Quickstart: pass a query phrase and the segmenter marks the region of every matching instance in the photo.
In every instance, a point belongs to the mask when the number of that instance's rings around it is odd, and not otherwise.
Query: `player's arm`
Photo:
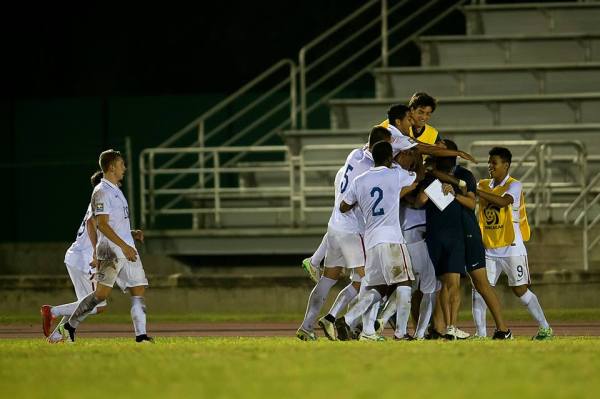
[[[86,222],[86,227],[88,236],[90,240],[93,250],[92,261],[91,259],[90,266],[93,268],[97,268],[98,264],[97,256],[96,252],[97,240],[97,225],[94,217],[90,217]]]
[[[342,213],[345,213],[351,210],[355,207],[356,203],[351,204],[351,205],[345,202],[346,201],[341,201],[340,206],[339,208]]]
[[[442,182],[447,183],[458,186],[462,190],[460,191],[464,191],[463,188],[466,189],[466,182],[463,180],[459,179],[454,176],[448,174],[435,169],[432,169],[427,172]]]
[[[118,246],[123,252],[127,259],[131,261],[135,261],[137,257],[137,253],[135,249],[129,245],[119,237],[109,224],[109,214],[100,214],[96,216],[98,229],[108,239]]]
[[[458,151],[449,149],[445,149],[437,146],[424,143],[418,142],[417,149],[423,154],[439,157],[452,157],[457,156],[472,162],[477,163],[473,156],[463,151],[459,150]]]
[[[428,202],[429,198],[424,191],[424,186],[420,191],[416,197],[415,203],[414,204],[416,208],[420,208],[424,206]]]
[[[510,195],[499,196],[495,194],[479,189],[477,189],[477,195],[481,198],[492,204],[501,208],[511,205],[514,201],[513,197]]]
[[[418,184],[416,180],[411,184],[412,185],[402,187],[400,194],[400,198],[402,198],[408,194],[412,192],[417,188]]]
[[[466,194],[458,193],[455,194],[455,198],[457,202],[461,204],[463,206],[471,210],[475,210],[476,204],[476,198],[474,193],[472,192],[466,192]]]

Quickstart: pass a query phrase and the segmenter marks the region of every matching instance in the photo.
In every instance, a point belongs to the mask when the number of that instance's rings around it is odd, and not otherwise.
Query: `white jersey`
[[[416,175],[397,166],[390,168],[382,166],[371,168],[353,181],[343,199],[347,204],[351,205],[356,203],[363,213],[366,221],[365,246],[367,250],[381,243],[393,243],[404,244],[405,242],[399,222],[400,192],[402,188],[410,185],[416,180]]]
[[[359,209],[355,209],[346,213],[342,213],[339,208],[343,195],[348,189],[355,178],[369,169],[374,164],[371,153],[367,150],[361,149],[354,149],[348,156],[345,163],[336,176],[335,189],[335,200],[333,209],[328,223],[328,227],[341,232],[355,233],[362,234],[364,231],[364,217]]]
[[[405,135],[399,130],[395,126],[390,125],[387,129],[389,130],[392,136],[392,140],[391,143],[393,151],[393,155],[396,156],[398,152],[406,150],[415,147],[419,143],[410,137]]]
[[[90,268],[89,263],[91,262],[93,254],[93,248],[87,232],[87,222],[92,216],[91,205],[88,205],[88,207],[79,230],[78,229],[76,239],[72,244],[67,251],[64,260],[65,264],[78,269],[84,272],[88,272]]]
[[[520,217],[519,213],[521,194],[522,196],[522,183],[518,181],[514,181],[509,186],[504,195],[509,195],[513,198],[513,202],[511,206],[513,226],[515,235],[512,245],[498,248],[486,249],[486,255],[494,257],[503,257],[524,256],[528,255],[522,238],[519,223]],[[499,184],[503,186],[510,177],[508,174],[505,179]],[[494,181],[495,180],[491,179],[489,188],[494,189]]]
[[[135,247],[131,231],[129,215],[128,203],[119,187],[103,178],[93,191],[91,204],[94,215],[109,215],[109,225],[120,238],[132,247]],[[126,258],[121,249],[98,230],[97,256],[99,260],[109,260],[119,258]]]
[[[400,210],[400,217],[401,227],[403,231],[407,231],[421,226],[426,226],[426,213],[425,209],[416,209],[404,206],[402,206]]]

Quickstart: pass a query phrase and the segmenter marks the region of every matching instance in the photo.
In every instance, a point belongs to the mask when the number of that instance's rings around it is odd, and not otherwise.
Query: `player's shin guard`
[[[374,303],[380,301],[382,297],[377,290],[373,289],[369,289],[365,288],[364,291],[361,287],[361,291],[359,294],[359,298],[357,303],[346,313],[345,318],[346,324],[352,328],[356,326],[358,321],[362,316],[371,306]]]
[[[528,290],[519,298],[523,304],[527,307],[529,312],[538,323],[539,327],[544,328],[549,328],[549,325],[546,319],[543,311],[537,297],[534,293]]]
[[[433,293],[423,294],[419,310],[419,317],[415,333],[415,338],[424,338],[433,310],[435,298],[435,292]]]
[[[404,337],[407,333],[407,325],[410,314],[411,306],[411,298],[412,290],[410,286],[399,286],[396,288],[397,298],[396,321],[396,328],[395,333],[396,337],[400,338]]]
[[[302,328],[307,331],[312,332],[317,318],[324,303],[330,290],[335,284],[337,280],[332,279],[322,276],[311,292],[309,298],[304,320],[302,324]]]
[[[343,309],[347,307],[350,302],[358,295],[358,292],[354,286],[350,282],[345,288],[341,290],[336,299],[329,312],[329,314],[336,318],[337,318],[339,314]]]
[[[487,337],[486,324],[486,316],[487,306],[483,297],[474,289],[472,289],[472,313],[476,329],[477,336],[482,337]]]
[[[134,327],[135,335],[138,336],[146,334],[146,307],[144,297],[138,296],[131,296],[131,316]]]
[[[80,323],[84,320],[101,301],[102,300],[97,299],[94,292],[92,292],[87,296],[80,301],[77,307],[74,311],[69,318],[68,322],[71,327],[77,328]]]

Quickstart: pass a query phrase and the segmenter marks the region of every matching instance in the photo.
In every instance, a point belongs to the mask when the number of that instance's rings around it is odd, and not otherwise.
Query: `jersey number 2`
[[[380,208],[376,210],[377,205],[380,203],[383,198],[383,192],[381,188],[377,187],[373,187],[370,193],[371,197],[374,198],[377,194],[377,198],[374,203],[372,209],[372,215],[375,216],[379,216],[384,215],[384,209]]]

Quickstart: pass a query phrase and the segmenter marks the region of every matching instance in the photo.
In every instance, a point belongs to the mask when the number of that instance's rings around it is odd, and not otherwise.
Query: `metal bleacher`
[[[372,126],[385,118],[387,108],[394,103],[406,103],[413,91],[426,91],[440,101],[431,121],[443,137],[453,138],[461,149],[473,152],[480,162],[470,166],[479,177],[485,174],[487,151],[492,145],[509,144],[514,153],[514,174],[524,180],[533,224],[555,223],[584,224],[583,231],[590,232],[599,221],[600,205],[600,72],[600,2],[537,3],[501,5],[435,0],[431,2],[371,0],[300,50],[298,64],[291,60],[281,61],[212,110],[204,114],[156,148],[144,150],[140,157],[142,222],[148,231],[149,250],[170,254],[235,254],[306,253],[312,251],[323,235],[333,201],[333,177],[350,150],[364,143]],[[284,100],[278,100],[265,108],[254,120],[245,121],[247,129],[212,146],[209,139],[223,134],[225,122],[208,129],[208,120],[244,94],[255,89],[283,69],[282,77],[240,113],[248,115],[266,95],[288,90]],[[466,35],[426,36],[429,29],[459,10],[465,17]],[[343,46],[350,45],[358,35],[367,34],[369,29],[376,31],[369,45],[322,71],[326,59],[336,59]],[[420,66],[389,66],[392,55],[400,53],[415,43],[421,55]],[[372,78],[375,95],[371,98],[346,98],[344,93],[358,78]],[[311,128],[311,114],[325,108],[329,115],[329,128]],[[337,81],[335,89],[325,92],[322,83],[341,74],[352,76]],[[235,141],[247,131],[259,131],[255,138],[244,143]],[[425,25],[408,29],[409,22],[430,14]],[[352,35],[335,38],[336,33],[350,26],[355,28]],[[310,55],[333,39],[317,57]],[[369,22],[356,25],[366,14]],[[274,122],[263,127],[269,117]]]

